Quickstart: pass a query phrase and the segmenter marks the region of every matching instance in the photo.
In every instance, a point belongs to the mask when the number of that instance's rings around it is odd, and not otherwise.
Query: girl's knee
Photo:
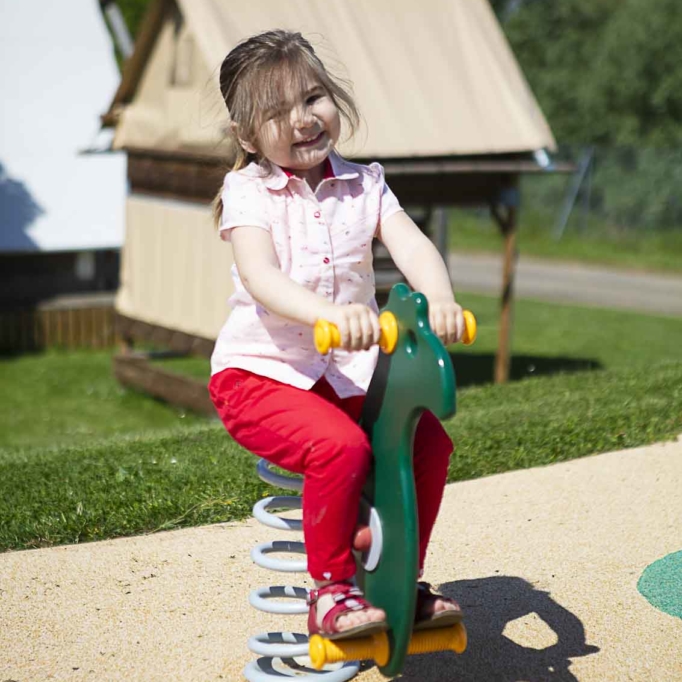
[[[369,440],[364,432],[358,426],[358,430],[343,434],[334,434],[312,446],[309,455],[309,463],[314,465],[313,460],[320,466],[324,467],[327,472],[344,475],[366,474],[370,468],[372,452]]]
[[[335,452],[335,458],[344,462],[345,466],[354,470],[368,470],[371,463],[372,452],[369,440],[364,432],[358,433],[342,437],[332,444]]]

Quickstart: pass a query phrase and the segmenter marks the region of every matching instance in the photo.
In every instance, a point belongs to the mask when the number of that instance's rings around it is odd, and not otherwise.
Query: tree
[[[142,19],[152,0],[117,0],[117,3],[120,8],[127,25],[133,37],[137,35]]]
[[[622,0],[563,0],[559,2],[537,1],[524,3],[519,10],[512,14],[504,25],[506,35],[525,75],[558,140],[562,142],[594,142],[602,131],[595,131],[595,112],[599,107],[599,98],[593,86],[591,73],[600,47],[601,34],[609,18]]]
[[[602,137],[616,144],[661,145],[682,145],[682,4],[677,0],[626,0],[606,25],[595,65],[593,87],[598,94],[600,114],[609,122],[609,130],[602,130]]]
[[[682,4],[673,0],[525,0],[503,25],[512,48],[559,142],[609,144],[678,144],[682,139],[682,26]],[[508,4],[500,0],[495,5],[502,12]]]

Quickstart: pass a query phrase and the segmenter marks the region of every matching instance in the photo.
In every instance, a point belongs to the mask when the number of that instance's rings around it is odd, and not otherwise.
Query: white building
[[[117,288],[118,256],[124,235],[126,190],[126,161],[124,153],[96,153],[95,148],[110,146],[100,138],[100,115],[106,111],[120,79],[112,41],[97,0],[71,0],[62,3],[51,0],[0,0],[0,91],[3,95],[0,110],[0,306],[5,307],[38,301],[54,295]]]

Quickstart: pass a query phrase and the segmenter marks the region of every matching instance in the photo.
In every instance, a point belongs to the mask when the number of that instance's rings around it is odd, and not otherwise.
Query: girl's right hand
[[[339,330],[341,341],[341,348],[350,351],[366,350],[379,342],[380,334],[380,328],[377,314],[370,307],[360,304],[351,304],[347,305],[333,305],[326,309],[321,317],[334,324]]]

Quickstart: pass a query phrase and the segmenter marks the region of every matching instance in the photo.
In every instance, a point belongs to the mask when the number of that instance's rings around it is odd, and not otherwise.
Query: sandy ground
[[[475,681],[682,681],[682,620],[656,610],[637,592],[637,581],[648,564],[682,548],[682,440],[672,443],[595,456],[551,466],[449,485],[430,549],[426,578],[460,601],[468,614],[469,648],[462,656],[442,652],[409,658],[402,679],[408,682]],[[250,589],[267,584],[310,585],[302,574],[275,574],[252,565],[248,552],[256,542],[279,538],[295,540],[295,535],[271,530],[252,520],[106,542],[0,555],[0,682],[44,680],[239,681],[244,665],[255,657],[245,648],[248,637],[260,631],[306,629],[303,616],[270,616],[253,610],[246,599]],[[355,679],[365,682],[384,680],[376,669],[367,669]]]

